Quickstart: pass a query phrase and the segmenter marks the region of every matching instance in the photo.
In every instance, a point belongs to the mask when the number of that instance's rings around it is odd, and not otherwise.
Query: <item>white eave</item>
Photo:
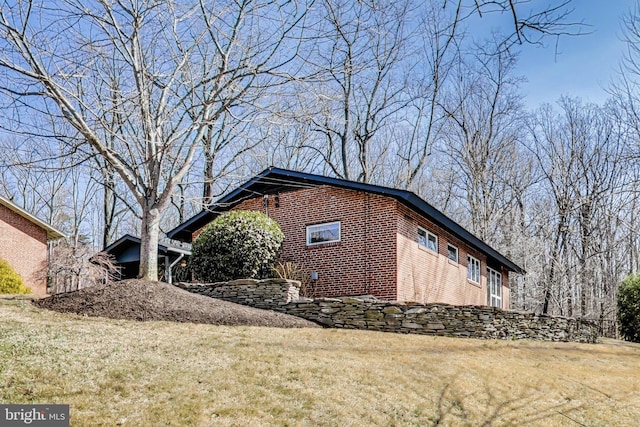
[[[67,237],[64,234],[49,224],[39,219],[16,205],[10,201],[1,196],[0,197],[0,204],[6,207],[26,219],[42,228],[47,232],[47,241],[65,238]]]

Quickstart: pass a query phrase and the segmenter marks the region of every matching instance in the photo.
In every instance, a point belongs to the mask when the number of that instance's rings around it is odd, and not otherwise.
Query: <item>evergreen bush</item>
[[[226,281],[243,278],[262,278],[270,273],[272,265],[276,261],[284,236],[278,223],[261,212],[237,210],[225,213],[219,216],[203,230],[193,243],[192,248],[192,256],[189,264],[195,279],[206,282]]]
[[[8,262],[0,258],[0,294],[26,294],[31,293],[31,289],[24,286],[23,280],[19,274],[17,274]]]
[[[640,275],[630,275],[623,281],[618,290],[617,303],[617,316],[621,334],[626,341],[640,342]]]

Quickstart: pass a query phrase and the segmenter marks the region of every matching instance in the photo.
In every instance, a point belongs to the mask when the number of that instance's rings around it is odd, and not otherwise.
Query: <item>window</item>
[[[450,244],[447,245],[448,259],[457,263],[458,263],[458,248]]]
[[[341,239],[341,223],[338,221],[334,222],[307,226],[306,231],[306,235],[307,245],[314,245],[328,243],[339,242]]]
[[[438,247],[437,236],[423,228],[418,227],[418,241],[419,245],[437,253],[438,253]]]
[[[489,305],[493,307],[497,307],[502,308],[502,301],[501,296],[502,288],[501,277],[501,273],[498,272],[488,267],[488,277],[489,299],[490,297]]]
[[[480,284],[480,261],[472,256],[468,255],[467,260],[468,258],[468,274],[467,276],[469,280],[475,283]]]

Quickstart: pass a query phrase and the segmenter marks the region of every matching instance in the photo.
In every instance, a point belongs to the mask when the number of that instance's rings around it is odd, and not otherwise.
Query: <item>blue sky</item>
[[[584,29],[592,33],[575,37],[564,36],[559,39],[556,47],[556,39],[547,39],[543,47],[534,45],[522,47],[517,71],[527,79],[521,88],[525,97],[525,104],[531,108],[536,108],[542,103],[555,103],[561,95],[566,95],[579,97],[586,101],[601,103],[607,99],[606,88],[614,77],[624,54],[625,45],[622,39],[622,17],[634,8],[636,0],[573,0],[571,6],[574,10],[571,21],[582,21],[590,26]]]

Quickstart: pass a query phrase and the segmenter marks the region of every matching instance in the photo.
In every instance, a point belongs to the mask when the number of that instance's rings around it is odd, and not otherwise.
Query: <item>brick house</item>
[[[223,211],[234,209],[262,211],[279,222],[285,235],[281,259],[296,262],[311,273],[316,296],[373,295],[381,299],[424,303],[437,302],[459,305],[487,305],[509,308],[508,276],[510,272],[522,274],[524,270],[417,196],[412,192],[275,168],[269,168],[222,198],[209,210],[204,210],[169,232],[168,237],[187,242],[197,237],[201,229]]]
[[[4,198],[0,196],[0,258],[6,260],[22,278],[26,286],[30,287],[34,294],[43,295],[47,293],[47,285],[46,276],[42,274],[47,265],[49,257],[48,242],[66,237],[62,233]]]

